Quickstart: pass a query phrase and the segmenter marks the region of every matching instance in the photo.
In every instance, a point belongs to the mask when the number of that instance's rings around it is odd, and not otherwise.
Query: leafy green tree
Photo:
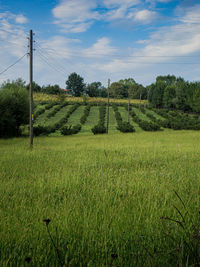
[[[54,85],[50,85],[50,84],[46,86],[42,86],[42,92],[48,94],[54,94],[58,95],[62,93],[63,91],[60,87],[60,86],[56,84]]]
[[[117,98],[124,98],[128,96],[128,94],[127,87],[121,82],[122,83],[118,82],[113,82],[110,87],[110,93],[112,97]]]
[[[164,90],[166,86],[164,81],[162,80],[157,80],[155,85],[156,86],[152,87],[153,89],[151,101],[152,105],[156,107],[162,107],[163,105],[163,100]]]
[[[41,92],[42,89],[40,85],[39,85],[35,82],[33,80],[32,84],[32,88],[33,92]],[[28,91],[30,87],[30,84],[29,83],[26,87]]]
[[[192,110],[192,111],[196,112],[200,112],[200,82],[191,82],[189,85],[189,87],[187,93],[187,97],[186,102]]]
[[[99,96],[103,98],[106,98],[108,94],[107,92],[107,88],[103,87],[102,87],[99,93]]]
[[[74,72],[75,73],[71,73],[68,77],[68,80],[66,82],[66,89],[68,89],[70,94],[71,93],[74,96],[80,96],[84,93],[85,89],[84,79],[81,76]]]
[[[19,136],[20,134],[20,126],[28,123],[29,117],[29,104],[28,91],[26,90],[25,83],[18,79],[18,80],[10,82],[11,81],[9,81],[5,83],[1,86],[0,95],[0,115],[1,113],[0,120],[0,137],[6,137]]]
[[[167,85],[164,90],[163,101],[163,106],[166,108],[171,108],[175,106],[175,102],[174,102],[176,94],[176,88],[174,84],[170,84],[172,85]]]
[[[96,97],[100,96],[100,90],[102,89],[102,85],[101,82],[94,82],[89,84],[88,84],[86,88],[86,94],[91,97]]]

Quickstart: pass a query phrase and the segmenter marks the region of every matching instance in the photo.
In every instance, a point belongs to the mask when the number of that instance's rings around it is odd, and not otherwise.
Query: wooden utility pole
[[[30,50],[29,54],[30,58],[30,64],[29,68],[30,74],[29,72],[30,77],[29,88],[29,99],[30,103],[29,120],[29,127],[30,145],[31,150],[33,147],[33,94],[32,90],[33,74],[33,33],[31,29],[30,31],[29,46]]]
[[[109,93],[110,83],[110,79],[108,79],[108,83],[107,98],[107,125],[106,132],[108,135],[109,121]]]

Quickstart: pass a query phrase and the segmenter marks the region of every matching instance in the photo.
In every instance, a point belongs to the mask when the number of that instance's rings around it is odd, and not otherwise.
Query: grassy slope
[[[113,260],[117,266],[175,266],[180,263],[182,259],[186,262],[188,246],[184,246],[185,251],[178,253],[177,244],[188,230],[190,234],[192,230],[192,220],[197,222],[200,198],[200,185],[199,180],[200,166],[199,162],[200,152],[200,132],[188,131],[172,132],[164,132],[106,135],[98,136],[42,137],[35,139],[33,152],[29,150],[29,140],[23,138],[4,140],[0,140],[0,196],[0,266],[26,266],[25,261],[26,256],[31,258],[31,266],[59,266],[58,258],[48,235],[43,219],[51,218],[49,229],[53,238],[59,249],[59,254],[62,262],[66,259],[66,265],[75,266],[105,266],[111,266]],[[174,204],[184,216],[186,221],[184,230],[176,223],[160,220],[162,216],[183,220],[173,206]],[[180,195],[190,213],[186,216],[186,210],[174,192],[174,189]],[[88,124],[96,121],[96,108],[93,108]],[[174,240],[164,236],[170,230]],[[111,254],[117,254],[118,258],[114,259]],[[189,256],[189,263],[194,259]]]

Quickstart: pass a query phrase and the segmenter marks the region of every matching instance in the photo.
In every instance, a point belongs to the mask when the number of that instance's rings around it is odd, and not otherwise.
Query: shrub
[[[123,122],[120,112],[118,111],[118,107],[115,105],[113,105],[114,113],[115,111],[115,116],[117,123],[117,130],[119,130],[121,132],[133,132],[135,131],[133,126],[128,122]],[[127,105],[126,104],[125,109],[127,109]]]
[[[65,116],[66,117],[61,118],[59,121],[52,125],[45,126],[39,125],[34,125],[33,130],[35,135],[38,134],[38,135],[43,134],[48,134],[54,132],[62,127],[62,125],[67,123],[68,119],[73,112],[78,108],[79,104],[77,103],[75,104],[70,108]]]
[[[90,112],[91,106],[92,105],[87,105],[84,110],[84,114],[83,115],[80,119],[80,123],[83,124],[85,123]]]
[[[139,118],[136,114],[132,112],[131,114],[133,118],[133,119],[139,126],[141,128],[146,131],[156,131],[160,130],[160,126],[157,123],[151,122],[146,121]]]
[[[18,136],[21,134],[20,127],[22,125],[24,125],[28,123],[29,119],[29,100],[28,93],[26,89],[23,85],[13,82],[14,83],[5,84],[1,87],[0,94],[0,115],[1,113],[0,120],[0,137],[9,137]]]
[[[120,122],[122,123],[118,124],[117,129],[121,132],[127,133],[128,132],[135,132],[135,130],[133,126],[128,122]]]
[[[77,134],[81,129],[81,125],[79,124],[76,125],[72,127],[70,124],[69,126],[67,125],[63,126],[60,131],[61,131],[61,134],[64,135],[68,135]]]
[[[106,107],[104,104],[102,105],[100,105],[99,110],[99,120],[98,124],[94,126],[91,130],[93,133],[94,134],[101,134],[106,133],[105,121]]]
[[[100,124],[95,125],[91,130],[93,133],[94,134],[101,134],[106,133],[106,127],[104,125],[99,123]]]

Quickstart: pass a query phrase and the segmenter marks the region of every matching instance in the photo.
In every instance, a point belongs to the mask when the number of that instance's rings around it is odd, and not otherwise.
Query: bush
[[[84,114],[83,115],[80,119],[80,123],[83,124],[85,123],[90,112],[91,106],[92,105],[87,105],[84,110]]]
[[[76,125],[72,127],[70,124],[69,126],[67,125],[62,127],[61,130],[60,129],[62,135],[68,135],[77,134],[81,129],[81,125],[79,124]]]
[[[66,117],[61,118],[58,122],[52,125],[45,126],[39,125],[34,125],[33,130],[35,135],[46,134],[48,134],[54,132],[62,127],[62,125],[67,123],[68,119],[73,112],[79,107],[79,104],[77,103],[75,104],[70,108],[65,116]]]
[[[117,123],[117,130],[119,130],[121,132],[133,132],[135,131],[133,126],[128,122],[123,122],[120,112],[118,111],[118,107],[115,105],[113,105],[114,113],[115,111],[115,116]],[[126,104],[125,109],[127,109],[127,105]]]
[[[17,82],[13,82],[11,83],[6,83],[1,87],[0,94],[0,137],[9,137],[18,136],[21,134],[20,127],[22,125],[24,125],[28,123],[29,119],[29,100],[28,93],[26,89],[22,84],[18,84]]]
[[[98,124],[94,126],[91,130],[93,133],[94,134],[101,134],[106,133],[105,121],[106,107],[104,104],[102,105],[100,105],[99,110],[99,120]]]
[[[106,127],[102,124],[98,124],[94,126],[91,130],[93,133],[94,134],[101,134],[106,133]]]
[[[120,122],[122,123],[118,124],[117,129],[121,132],[127,133],[128,132],[135,132],[135,130],[133,126],[128,122]]]
[[[137,116],[136,115],[136,114],[132,112],[131,114],[133,118],[133,119],[139,126],[141,128],[145,131],[156,131],[160,130],[160,126],[156,123],[147,121],[141,119]]]

